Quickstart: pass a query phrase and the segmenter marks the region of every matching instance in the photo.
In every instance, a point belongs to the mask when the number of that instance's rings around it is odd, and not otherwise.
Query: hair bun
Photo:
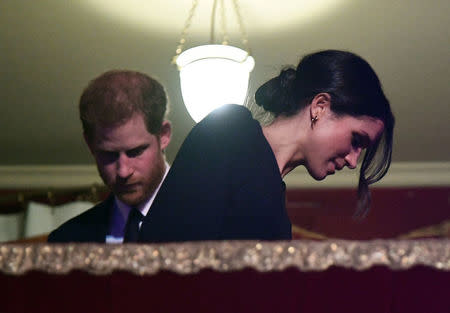
[[[273,113],[276,115],[290,111],[289,106],[290,108],[292,96],[292,86],[294,81],[296,77],[296,73],[295,69],[291,68],[287,68],[283,70],[278,76],[271,79],[262,85],[258,88],[255,94],[255,101],[257,105],[262,106],[265,110]]]
[[[282,89],[290,90],[292,85],[296,78],[296,70],[292,68],[289,68],[282,70],[279,76],[278,77],[280,81],[280,85]]]

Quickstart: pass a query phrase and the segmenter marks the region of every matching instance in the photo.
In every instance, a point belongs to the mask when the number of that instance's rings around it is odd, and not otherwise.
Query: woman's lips
[[[332,167],[329,171],[328,169],[328,174],[331,175],[335,173],[336,166],[333,162],[332,164],[333,166]]]
[[[334,166],[334,169],[338,171],[342,170],[345,166],[345,163],[341,164],[336,160],[337,161],[333,162]]]
[[[342,170],[344,166],[342,166],[335,162],[331,162],[332,166],[332,168],[327,172],[331,175],[335,173],[337,171],[338,171]]]

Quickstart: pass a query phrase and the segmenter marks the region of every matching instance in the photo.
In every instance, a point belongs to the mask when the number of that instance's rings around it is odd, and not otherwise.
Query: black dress
[[[193,128],[182,145],[170,170],[154,202],[141,227],[139,242],[173,242],[203,240],[223,240],[242,239],[275,240],[291,239],[291,225],[285,209],[285,189],[273,151],[262,133],[262,128],[245,107],[234,105],[226,105],[211,113]]]

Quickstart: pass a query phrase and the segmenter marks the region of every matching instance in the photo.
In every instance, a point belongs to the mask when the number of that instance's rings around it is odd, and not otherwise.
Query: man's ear
[[[169,121],[165,120],[162,124],[160,133],[159,138],[160,136],[160,146],[161,150],[165,150],[166,148],[169,144],[171,140],[172,129],[171,124]]]
[[[320,93],[315,96],[311,102],[310,109],[310,118],[313,119],[319,120],[322,116],[330,110],[331,110],[331,96],[327,93]]]

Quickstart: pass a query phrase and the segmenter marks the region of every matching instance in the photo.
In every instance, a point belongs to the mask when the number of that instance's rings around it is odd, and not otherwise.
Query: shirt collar
[[[146,216],[162,184],[168,173],[169,172],[170,166],[166,161],[165,163],[165,172],[163,177],[157,188],[155,190],[149,199],[144,203],[138,207],[138,208],[143,215]],[[120,200],[115,196],[115,204],[117,208],[121,214],[124,218],[124,220],[127,220],[130,210],[131,212],[131,207]]]

